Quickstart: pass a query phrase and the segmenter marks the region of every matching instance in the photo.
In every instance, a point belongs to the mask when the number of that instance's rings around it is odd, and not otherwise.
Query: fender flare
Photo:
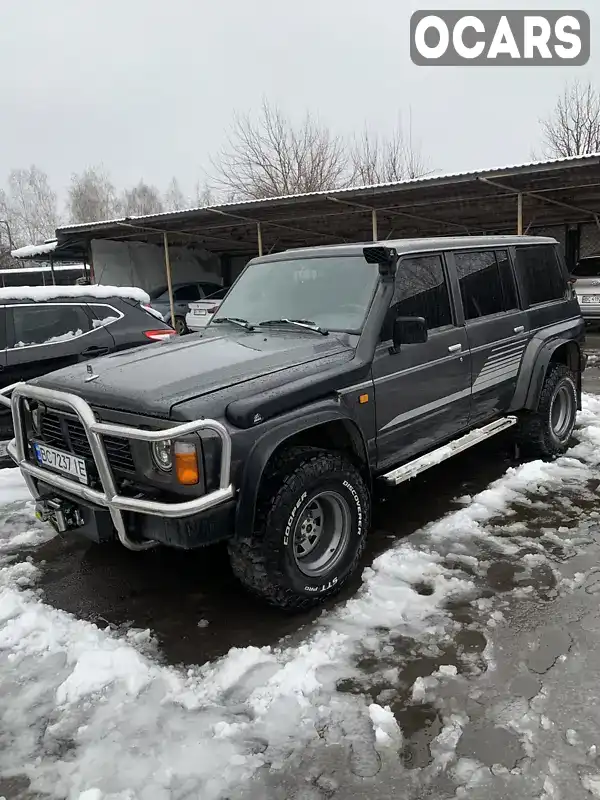
[[[545,342],[533,339],[525,352],[516,388],[511,410],[518,410],[525,409],[533,412],[537,409],[548,367],[556,350],[565,345],[576,348],[578,361],[577,376],[578,402],[578,408],[581,408],[581,350],[580,343],[571,337],[560,336]]]
[[[275,450],[282,444],[296,434],[304,432],[329,422],[342,422],[347,427],[356,449],[360,452],[368,470],[368,451],[366,442],[358,424],[350,415],[345,414],[339,407],[331,407],[316,409],[310,413],[287,420],[267,430],[263,436],[257,439],[246,460],[242,470],[236,515],[235,536],[249,535],[253,531],[256,505],[259,489],[265,469]]]

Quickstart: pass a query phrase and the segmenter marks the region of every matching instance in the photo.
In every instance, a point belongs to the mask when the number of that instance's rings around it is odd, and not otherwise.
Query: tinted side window
[[[566,290],[566,280],[562,273],[557,256],[555,247],[551,245],[537,245],[525,247],[517,247],[516,252],[517,267],[529,307],[530,306],[564,298]]]
[[[88,307],[92,315],[92,327],[95,328],[107,326],[121,319],[123,315],[118,311],[110,306],[98,304],[89,304]]]
[[[67,340],[82,334],[90,329],[90,320],[82,307],[70,304],[37,305],[13,306],[14,342],[14,348],[46,343],[51,344]]]
[[[174,299],[179,302],[187,302],[196,300],[200,299],[200,290],[197,285],[193,284],[185,287],[181,287],[174,292]]]
[[[382,335],[383,340],[390,339],[393,319],[398,316],[411,316],[424,317],[430,330],[453,324],[450,297],[441,255],[405,257],[399,262],[394,295]]]
[[[478,252],[456,253],[455,260],[460,286],[465,319],[470,320],[517,308],[517,300],[512,273],[506,250]]]

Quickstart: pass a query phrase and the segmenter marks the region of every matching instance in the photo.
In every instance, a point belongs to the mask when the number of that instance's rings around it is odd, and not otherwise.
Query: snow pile
[[[12,553],[22,548],[37,546],[54,537],[54,533],[49,527],[38,522],[34,515],[34,505],[30,494],[18,468],[0,469],[0,556]],[[0,580],[4,571],[0,569]]]
[[[451,513],[379,556],[365,572],[362,590],[340,608],[321,617],[312,632],[298,646],[233,649],[218,661],[184,671],[162,666],[144,651],[139,636],[121,637],[45,605],[30,585],[36,574],[32,563],[8,563],[0,571],[0,692],[11,701],[0,706],[0,726],[5,746],[0,749],[0,776],[25,775],[31,780],[31,791],[69,798],[164,800],[171,797],[222,798],[264,766],[278,770],[306,748],[320,745],[328,730],[360,754],[363,777],[376,774],[378,759],[402,745],[402,732],[389,705],[338,691],[339,680],[358,678],[357,656],[385,653],[393,637],[425,643],[439,641],[455,623],[446,607],[450,601],[475,597],[475,583],[465,570],[478,564],[472,555],[460,561],[465,542],[490,540],[490,522],[499,515],[508,516],[512,502],[529,502],[532,491],[544,495],[586,479],[600,455],[600,400],[587,397],[580,419],[581,444],[553,463],[532,462],[513,469]],[[468,719],[453,712],[430,747],[436,769],[443,770],[456,761],[456,749]],[[14,514],[29,515],[24,489],[12,470],[0,484],[0,521],[4,527]],[[455,667],[444,664],[430,677],[417,679],[411,692],[414,702],[423,702],[436,687],[458,680]],[[487,773],[472,762],[458,762],[457,777],[464,786],[479,783]],[[491,540],[497,548],[519,548],[494,535]],[[444,551],[455,555],[448,563]]]
[[[150,302],[149,295],[141,288],[126,286],[113,286],[93,284],[91,285],[59,286],[38,286],[0,287],[0,303],[12,300],[29,300],[42,302],[66,298],[75,299],[88,298],[92,297],[98,299],[123,298],[133,300],[146,305]]]
[[[51,337],[43,342],[42,344],[53,344],[63,342],[78,336],[82,336],[83,332],[80,328],[75,331],[69,331],[63,334]],[[15,344],[16,349],[17,348],[30,346],[34,343],[27,343],[20,341]]]
[[[122,318],[119,316],[108,316],[101,319],[93,319],[93,328],[98,328],[107,326],[117,321]]]
[[[392,746],[399,747],[402,742],[402,736],[401,731],[394,715],[389,706],[383,707],[374,703],[369,706],[369,715],[371,719],[375,733],[375,740],[377,745],[384,746]]]

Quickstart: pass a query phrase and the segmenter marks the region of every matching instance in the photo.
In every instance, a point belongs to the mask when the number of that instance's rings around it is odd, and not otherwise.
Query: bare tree
[[[213,190],[207,181],[202,182],[197,181],[195,185],[195,190],[194,194],[195,198],[195,205],[198,207],[202,207],[209,206],[215,203],[215,196]],[[228,197],[225,199],[234,199]]]
[[[308,114],[300,125],[296,125],[278,108],[264,100],[258,119],[254,120],[250,116],[236,117],[227,144],[212,162],[216,173],[214,181],[217,187],[228,195],[237,199],[254,199],[337,188],[348,183],[348,158],[344,142]]]
[[[400,122],[390,136],[382,136],[376,133],[371,133],[366,127],[360,138],[353,139],[350,150],[350,158],[352,166],[352,183],[367,185],[379,183],[391,183],[423,176],[428,172],[419,147],[413,143],[411,127],[407,137]]]
[[[132,188],[124,191],[121,202],[121,212],[126,216],[140,216],[161,213],[164,209],[159,190],[155,187],[145,183],[141,179],[138,184]]]
[[[551,114],[541,122],[546,157],[565,157],[600,152],[600,95],[591,83],[584,84],[576,81],[566,86]]]
[[[182,191],[177,178],[173,177],[165,193],[163,198],[165,210],[170,211],[177,211],[189,208],[191,204],[189,200]]]
[[[120,209],[115,188],[108,175],[102,167],[91,167],[78,174],[73,174],[68,192],[68,210],[71,222],[76,223],[82,223],[106,220],[118,216]]]
[[[38,243],[53,237],[58,223],[57,199],[55,193],[51,188],[46,173],[34,165],[27,169],[15,169],[10,172],[7,183],[8,192],[0,191],[0,218],[8,222],[15,245]]]

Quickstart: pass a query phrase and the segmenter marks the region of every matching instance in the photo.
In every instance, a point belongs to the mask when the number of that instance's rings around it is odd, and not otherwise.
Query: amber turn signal
[[[185,485],[196,485],[199,481],[199,473],[197,453],[194,445],[190,443],[174,441],[175,467],[176,477],[180,484]]]

